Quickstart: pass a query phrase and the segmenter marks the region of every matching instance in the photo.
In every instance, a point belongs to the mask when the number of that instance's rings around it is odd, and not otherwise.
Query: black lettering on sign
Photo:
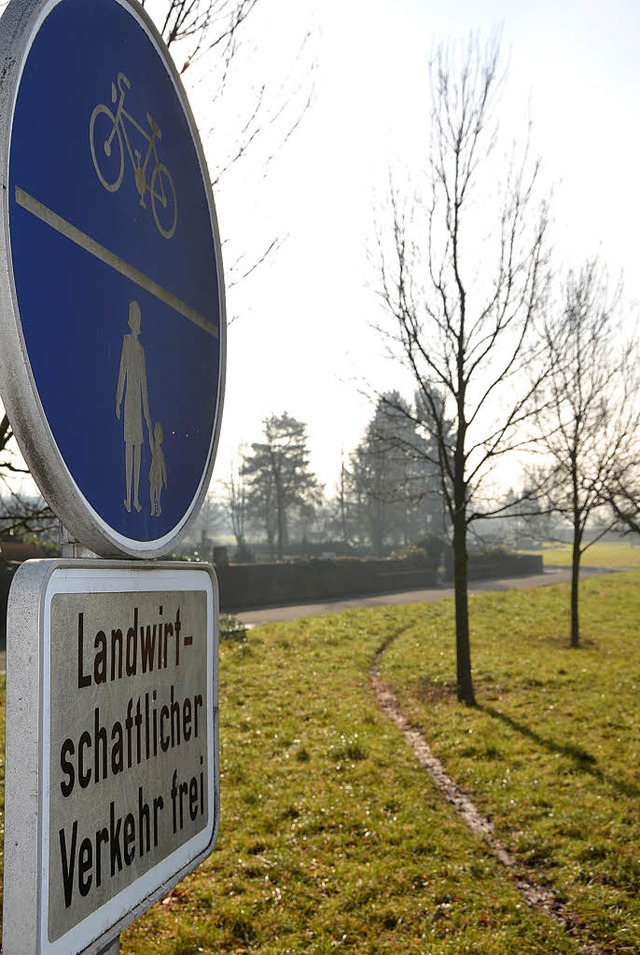
[[[161,814],[164,809],[164,798],[159,794],[150,801],[146,801],[142,786],[138,788],[137,812],[129,812],[122,816],[117,816],[115,802],[109,804],[109,825],[102,826],[80,840],[78,819],[74,821],[69,831],[63,828],[59,829],[59,843],[63,893],[66,908],[72,906],[75,891],[82,897],[89,895],[94,886],[99,887],[105,878],[117,876],[124,868],[132,865],[136,857],[141,858],[159,845],[160,837]],[[189,800],[189,815],[193,813],[193,802]],[[191,782],[192,787],[196,781],[195,777]]]
[[[65,901],[65,906],[68,908],[71,904],[73,893],[73,883],[75,864],[78,822],[75,820],[72,827],[72,831],[71,844],[69,848],[69,854],[67,854],[67,841],[66,834],[64,829],[60,829],[59,834],[61,858],[63,877],[63,886]]]
[[[137,669],[138,625],[138,607],[134,608],[134,619],[133,626],[128,629],[126,643],[126,672],[128,676],[136,675]]]
[[[92,881],[93,855],[93,847],[90,838],[84,838],[80,846],[78,875],[79,889],[81,896],[86,897],[91,889]]]
[[[61,791],[64,797],[70,796],[75,784],[75,770],[73,761],[69,758],[74,756],[75,752],[75,747],[73,741],[68,737],[63,743],[61,749],[60,758],[61,768],[64,774],[68,777],[67,780],[62,780],[60,784]]]
[[[105,632],[101,630],[96,633],[94,641],[94,647],[96,651],[94,658],[94,680],[97,685],[103,684],[107,682],[107,641]]]
[[[152,623],[139,623],[139,608],[134,606],[132,622],[124,634],[122,628],[112,627],[108,638],[109,627],[103,627],[97,630],[93,639],[93,660],[85,660],[84,631],[84,613],[78,613],[77,646],[77,684],[80,689],[94,684],[99,685],[158,670],[180,665],[181,618],[178,605],[174,621],[163,621],[163,606],[159,605],[159,619]],[[190,646],[194,640],[191,635],[184,638],[185,646]],[[170,646],[173,642],[173,660],[170,659]]]
[[[113,801],[110,804],[110,869],[111,877],[122,870],[122,858],[120,842],[120,829],[122,821],[121,816],[115,821],[115,805]]]
[[[205,816],[204,772],[202,768],[198,776],[194,775],[190,780],[179,780],[177,768],[173,773],[170,792],[172,805],[172,817],[173,835],[183,829],[187,821],[187,814],[192,823],[197,820],[198,815]],[[200,755],[200,766],[203,767],[203,757]]]
[[[83,688],[91,685],[91,678],[90,674],[85,674],[84,669],[84,662],[83,658],[84,646],[84,614],[79,612],[78,619],[77,652],[77,678],[78,688]]]

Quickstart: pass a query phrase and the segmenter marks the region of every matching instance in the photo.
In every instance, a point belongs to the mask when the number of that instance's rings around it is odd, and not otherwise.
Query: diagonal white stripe
[[[116,271],[129,279],[214,337],[218,337],[218,329],[207,318],[135,267],[99,243],[20,188],[16,186],[15,195],[18,204],[55,230]]]

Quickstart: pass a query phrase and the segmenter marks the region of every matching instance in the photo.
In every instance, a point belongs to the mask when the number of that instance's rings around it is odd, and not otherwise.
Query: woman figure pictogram
[[[142,510],[139,500],[139,483],[141,460],[141,450],[144,439],[143,426],[143,416],[147,426],[147,431],[151,440],[151,420],[149,412],[145,358],[143,347],[139,340],[141,325],[141,312],[139,304],[135,301],[130,302],[128,323],[131,333],[123,337],[116,400],[116,416],[120,421],[122,400],[124,395],[124,431],[125,451],[126,497],[124,503],[127,513],[131,511],[133,489],[133,505],[136,511]]]

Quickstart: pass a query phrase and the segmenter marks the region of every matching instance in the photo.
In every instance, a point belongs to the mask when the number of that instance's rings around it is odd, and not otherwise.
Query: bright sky
[[[227,481],[237,448],[260,438],[262,418],[285,410],[308,425],[314,470],[329,489],[339,471],[341,450],[348,454],[360,438],[373,410],[361,393],[364,380],[380,390],[393,382],[394,371],[382,360],[384,348],[369,324],[379,316],[375,292],[375,272],[366,255],[372,244],[376,209],[384,197],[390,169],[401,182],[404,170],[417,169],[424,156],[428,95],[426,62],[438,40],[501,28],[503,54],[510,67],[503,100],[503,127],[511,135],[524,132],[527,116],[533,120],[532,147],[542,157],[544,182],[553,193],[552,215],[557,258],[579,264],[587,256],[599,254],[615,278],[624,270],[627,297],[640,301],[636,259],[640,198],[637,175],[640,74],[637,39],[640,34],[640,5],[633,0],[540,0],[535,4],[516,0],[323,0],[297,0],[294,19],[289,0],[261,0],[262,12],[254,21],[254,35],[259,36],[255,67],[263,80],[293,57],[305,29],[312,30],[311,49],[317,61],[314,101],[298,130],[270,167],[266,180],[248,159],[241,173],[223,182],[217,201],[222,235],[255,250],[275,234],[285,239],[279,251],[249,279],[228,293],[229,316],[236,317],[229,331],[228,376],[222,433],[214,478]],[[216,149],[213,136],[206,149]]]
[[[504,92],[502,126],[509,136],[521,134],[532,117],[532,149],[543,158],[543,182],[553,194],[552,211],[557,265],[599,254],[615,280],[623,270],[628,300],[640,302],[636,260],[640,199],[637,173],[640,90],[640,4],[633,0],[476,0],[285,0],[259,0],[240,52],[236,79],[212,105],[218,89],[209,72],[188,71],[185,78],[212,169],[222,165],[254,100],[252,92],[265,82],[279,104],[279,82],[291,96],[290,118],[313,86],[314,99],[296,132],[263,171],[271,146],[268,133],[224,177],[215,192],[226,266],[244,252],[248,263],[277,236],[281,247],[245,281],[228,289],[229,338],[225,407],[214,480],[227,481],[241,446],[260,439],[264,417],[285,411],[308,424],[313,468],[330,492],[339,472],[341,452],[348,456],[360,439],[374,409],[362,391],[382,390],[399,383],[398,371],[384,359],[384,345],[370,325],[380,318],[375,271],[367,255],[373,244],[375,214],[385,196],[390,171],[398,184],[424,162],[428,109],[427,62],[438,41],[500,29],[509,76]],[[296,57],[306,32],[311,35],[297,66]],[[317,64],[311,81],[305,69],[313,59]]]

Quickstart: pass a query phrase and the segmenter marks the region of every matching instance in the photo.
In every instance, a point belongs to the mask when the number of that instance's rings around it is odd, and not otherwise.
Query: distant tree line
[[[242,454],[237,471],[227,484],[224,504],[240,556],[250,554],[249,541],[264,540],[272,558],[281,559],[289,554],[292,543],[311,545],[313,541],[326,544],[325,551],[337,546],[341,553],[368,553],[380,557],[397,548],[408,546],[429,534],[443,535],[445,530],[443,506],[436,473],[430,460],[429,443],[411,420],[410,407],[396,391],[380,397],[361,441],[342,464],[335,493],[329,498],[311,469],[306,425],[285,413],[265,418],[263,435]]]

